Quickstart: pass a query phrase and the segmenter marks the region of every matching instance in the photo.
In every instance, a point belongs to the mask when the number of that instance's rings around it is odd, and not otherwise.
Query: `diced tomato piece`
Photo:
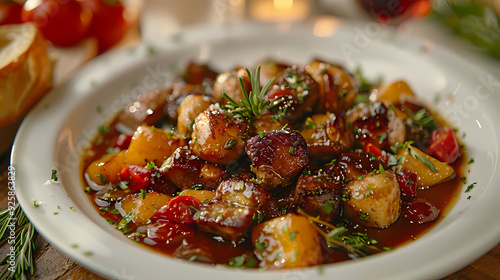
[[[430,139],[430,144],[427,150],[429,154],[435,157],[440,160],[451,164],[456,161],[460,154],[458,142],[453,130],[451,127],[443,127],[443,128],[432,131]]]
[[[123,165],[120,174],[120,179],[123,181],[128,181],[130,189],[134,192],[138,192],[142,189],[146,189],[149,187],[152,171],[140,166],[132,165]]]
[[[152,221],[159,219],[167,220],[178,223],[194,223],[193,217],[199,208],[200,202],[197,198],[190,196],[178,196],[173,198],[156,212],[151,218]]]
[[[412,223],[416,223],[420,224],[432,221],[436,219],[439,215],[439,209],[433,204],[429,201],[425,199],[421,198],[416,198],[406,204],[403,209],[403,213],[405,217]]]
[[[364,146],[364,152],[371,153],[384,163],[387,163],[389,158],[388,154],[386,152],[375,145],[371,143],[366,143]]]
[[[128,148],[131,142],[131,140],[133,136],[132,134],[120,134],[115,141],[114,145],[112,146],[115,148],[119,148],[120,150],[124,150]]]
[[[287,88],[283,89],[279,89],[275,91],[269,96],[268,97],[269,100],[273,100],[278,99],[284,96],[288,96],[291,95],[291,91],[292,92],[290,88]]]
[[[408,196],[416,196],[417,192],[417,174],[408,170],[404,169],[402,169],[398,172],[396,172],[396,176],[400,189],[402,193]]]
[[[176,223],[165,221],[160,220],[148,225],[147,228],[147,234],[148,238],[156,242],[160,242],[165,241],[168,243],[177,243],[182,241],[186,237],[192,237],[194,233],[193,228],[188,225]]]

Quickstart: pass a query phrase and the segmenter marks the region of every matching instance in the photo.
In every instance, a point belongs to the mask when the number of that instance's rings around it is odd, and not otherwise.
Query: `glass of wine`
[[[431,11],[431,0],[356,0],[357,3],[365,13],[369,15],[373,19],[381,23],[393,25],[397,25],[409,19],[422,18],[428,16]]]

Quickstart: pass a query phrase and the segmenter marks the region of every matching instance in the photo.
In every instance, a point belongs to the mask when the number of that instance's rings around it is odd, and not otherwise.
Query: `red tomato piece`
[[[416,173],[410,171],[405,169],[402,169],[398,172],[396,172],[396,176],[398,184],[402,193],[408,196],[416,196],[417,192],[417,179],[418,177]]]
[[[188,225],[170,222],[168,221],[158,221],[148,225],[147,230],[147,234],[148,238],[156,242],[161,242],[165,241],[168,243],[176,243],[180,242],[183,238],[188,237],[192,237],[194,233],[192,228]]]
[[[120,179],[123,181],[128,181],[130,189],[134,192],[138,192],[142,189],[144,190],[149,188],[150,180],[152,172],[146,168],[134,165],[123,165],[120,174]]]
[[[178,223],[194,223],[193,217],[196,212],[199,208],[200,202],[197,198],[190,196],[178,196],[173,198],[156,212],[152,217],[151,220],[163,219]]]
[[[364,150],[365,152],[373,154],[375,156],[384,163],[387,163],[389,158],[388,154],[386,152],[375,145],[371,143],[365,143],[364,148]]]
[[[114,145],[112,146],[115,148],[119,148],[120,150],[124,150],[128,148],[130,144],[131,140],[133,136],[132,134],[120,134],[115,141]]]
[[[27,0],[24,5],[21,14],[21,20],[24,22],[33,21],[39,28],[44,37],[55,45],[62,46],[70,46],[74,45],[84,38],[90,23],[92,16],[89,10],[83,9],[79,2],[75,0],[67,0],[63,1],[53,0]]]
[[[283,89],[279,89],[275,91],[269,96],[268,97],[269,100],[275,100],[280,98],[284,96],[288,96],[292,94],[292,93],[291,89],[287,88]]]
[[[0,25],[13,24],[21,23],[21,11],[23,7],[22,5],[16,2],[6,0],[8,1],[1,1],[0,4]]]
[[[124,15],[125,13],[125,8],[120,0],[82,0],[82,5],[92,12],[93,18],[89,28],[89,35],[97,39],[99,52],[101,53],[107,50],[120,41],[127,32],[130,26]]]
[[[453,130],[451,127],[443,127],[443,128],[432,131],[430,139],[430,144],[427,150],[429,154],[435,157],[440,160],[451,164],[457,160],[460,154],[458,142]]]
[[[420,224],[432,221],[438,217],[440,212],[438,208],[429,201],[425,199],[421,198],[417,198],[407,203],[403,209],[403,213],[405,217],[412,223],[416,223]]]

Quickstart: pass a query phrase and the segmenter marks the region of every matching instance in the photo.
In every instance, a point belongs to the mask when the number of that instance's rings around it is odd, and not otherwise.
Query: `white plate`
[[[454,55],[448,50],[416,38],[401,38],[391,30],[384,30],[375,23],[357,25],[328,21],[322,24],[329,37],[318,37],[318,25],[301,26],[245,24],[215,28],[193,28],[177,36],[142,44],[130,50],[108,54],[92,61],[71,79],[51,92],[24,121],[17,136],[13,150],[12,161],[16,174],[17,197],[27,215],[41,235],[63,253],[87,268],[107,278],[132,279],[180,278],[191,279],[198,277],[205,279],[306,279],[334,277],[349,279],[367,278],[374,279],[439,278],[464,267],[500,242],[499,197],[498,146],[500,90],[498,80]],[[259,59],[272,57],[293,63],[303,64],[316,57],[340,63],[352,70],[359,64],[372,79],[382,74],[387,82],[400,78],[407,80],[419,96],[431,103],[438,93],[442,97],[436,106],[440,113],[453,122],[466,137],[462,139],[475,163],[470,165],[469,183],[478,182],[470,193],[464,193],[465,185],[455,206],[439,224],[421,238],[398,249],[359,260],[312,268],[273,272],[234,269],[195,264],[170,258],[151,251],[127,239],[98,215],[84,193],[79,177],[79,161],[81,153],[96,132],[97,127],[108,119],[119,109],[138,95],[163,83],[173,71],[180,70],[189,59],[204,60],[219,70],[239,65],[253,66]],[[58,170],[60,184],[46,184],[54,167]],[[38,208],[33,207],[33,199],[41,203]]]

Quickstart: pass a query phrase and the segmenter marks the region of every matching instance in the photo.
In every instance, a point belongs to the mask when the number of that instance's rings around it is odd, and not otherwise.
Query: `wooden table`
[[[64,256],[39,235],[36,240],[36,250],[34,254],[35,264],[35,272],[32,279],[71,279],[75,280],[80,279],[105,279],[91,272],[90,272],[73,261]],[[496,279],[500,280],[500,243],[489,252],[471,264],[457,272],[443,279],[451,280],[460,279],[475,279],[479,280]],[[8,168],[10,160],[9,155],[4,155],[0,157],[0,208],[5,209],[7,205],[7,181]],[[0,257],[5,256],[8,252],[8,248],[6,243],[0,247]],[[6,266],[0,266],[1,270]]]

